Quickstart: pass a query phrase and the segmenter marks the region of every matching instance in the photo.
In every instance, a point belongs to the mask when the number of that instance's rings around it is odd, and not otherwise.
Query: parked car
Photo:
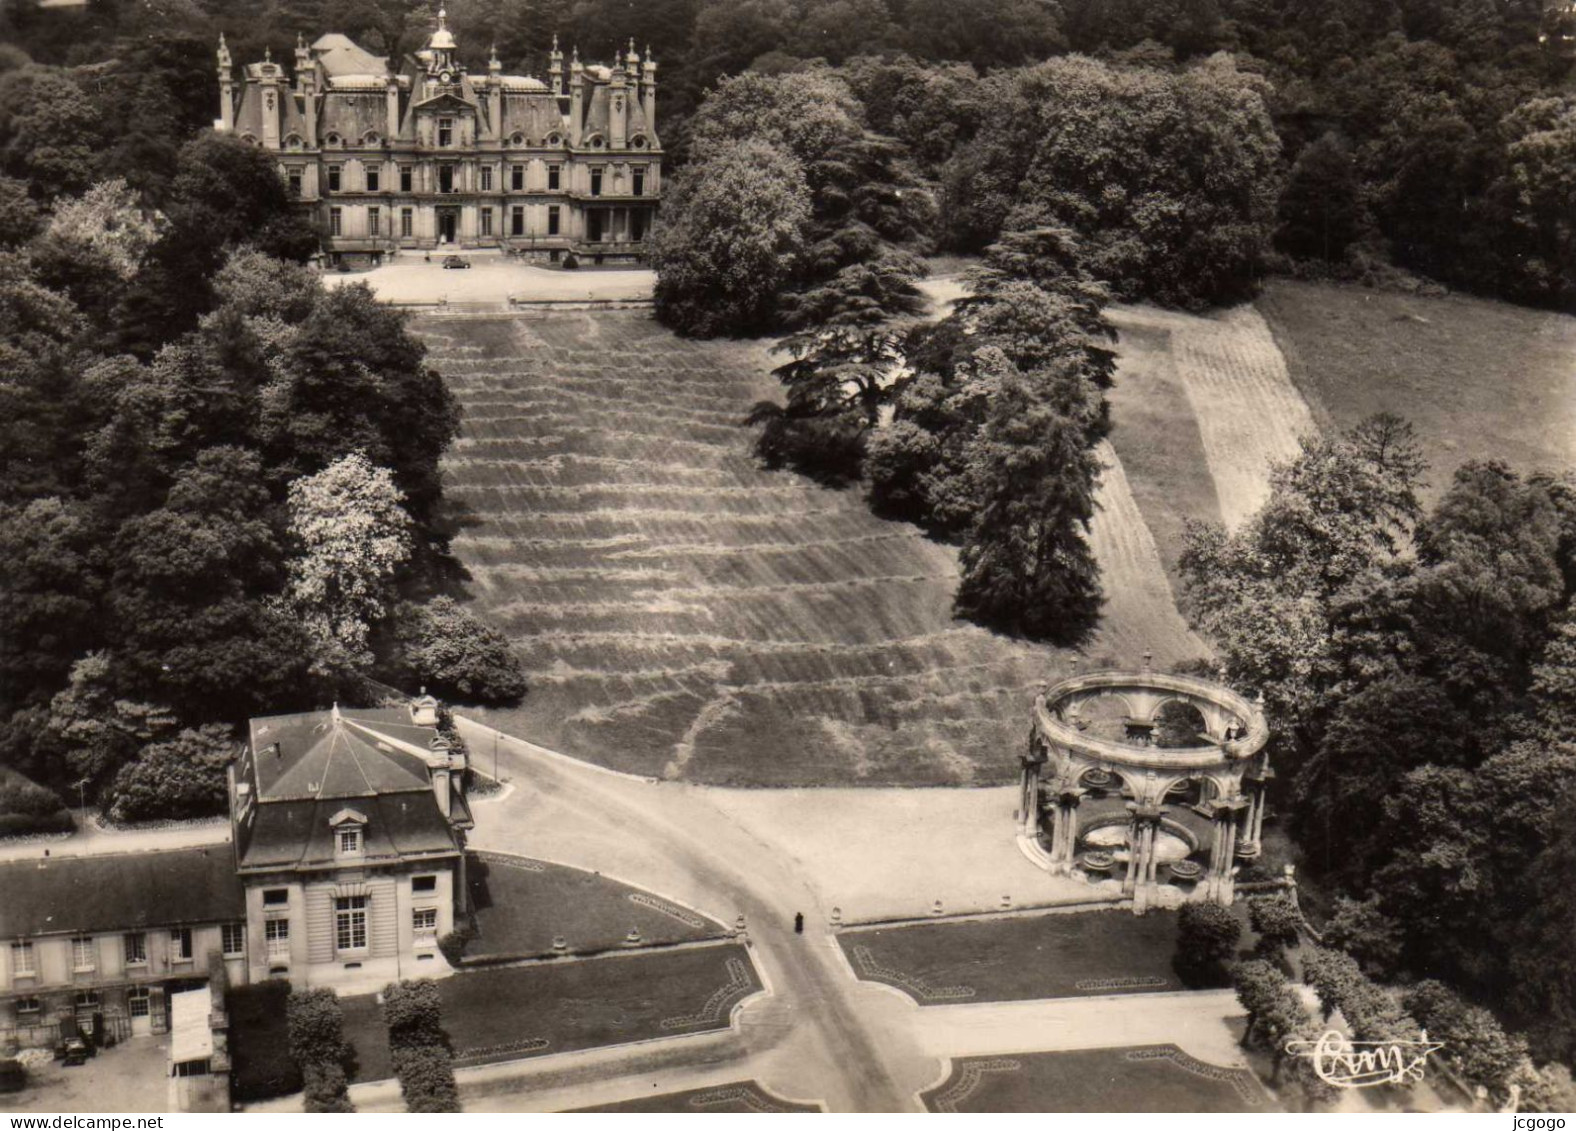
[[[462,256],[456,255],[448,255],[443,259],[442,266],[446,269],[469,269],[471,266],[469,260]]]

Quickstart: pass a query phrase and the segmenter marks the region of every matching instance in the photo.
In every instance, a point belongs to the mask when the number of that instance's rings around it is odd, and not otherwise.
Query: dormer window
[[[510,144],[517,147],[523,147],[526,143],[526,139],[523,133],[516,132],[510,139]]]
[[[356,810],[346,808],[339,811],[329,821],[335,837],[336,855],[340,857],[361,856],[364,850],[364,828],[367,822],[366,817]]]
[[[637,135],[630,140],[630,146],[635,149],[644,149],[646,146],[646,140],[642,135]]]
[[[368,132],[363,139],[363,145],[368,147],[377,146],[380,142],[380,136],[375,132]]]
[[[452,118],[439,118],[437,126],[437,143],[439,147],[450,147],[453,143],[453,130],[454,124]]]
[[[326,145],[330,147],[339,147],[342,143],[342,138],[337,133],[331,132],[326,135],[325,140]]]
[[[558,146],[563,142],[560,134],[555,132],[548,135],[545,142],[549,146]]]

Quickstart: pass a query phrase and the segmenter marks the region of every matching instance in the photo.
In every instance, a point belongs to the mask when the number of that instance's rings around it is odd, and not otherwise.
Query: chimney
[[[656,85],[656,76],[657,64],[653,61],[649,46],[646,50],[642,86],[643,106],[646,128],[654,134],[650,142],[655,145]]]
[[[440,810],[446,818],[450,816],[452,808],[450,777],[450,743],[440,735],[436,735],[430,744],[428,763],[431,784],[434,796]]]
[[[578,57],[577,47],[572,54],[569,80],[570,98],[569,142],[571,146],[579,146],[581,139],[581,132],[584,118],[583,103],[583,86],[584,82],[583,67]]]
[[[563,57],[560,49],[557,35],[555,33],[552,43],[552,47],[549,58],[549,85],[552,92],[555,96],[561,96],[566,93],[563,77]]]
[[[392,141],[398,137],[400,127],[399,112],[399,88],[397,76],[391,71],[386,75],[386,127],[385,136]]]

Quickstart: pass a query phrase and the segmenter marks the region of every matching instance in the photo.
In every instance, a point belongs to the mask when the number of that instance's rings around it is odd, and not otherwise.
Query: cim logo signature
[[[1287,1054],[1311,1059],[1315,1075],[1330,1085],[1341,1088],[1359,1088],[1390,1084],[1406,1084],[1421,1081],[1424,1075],[1424,1063],[1429,1055],[1443,1047],[1441,1043],[1429,1041],[1424,1031],[1419,1040],[1386,1042],[1352,1041],[1337,1031],[1329,1030],[1316,1041],[1293,1039],[1286,1043]]]

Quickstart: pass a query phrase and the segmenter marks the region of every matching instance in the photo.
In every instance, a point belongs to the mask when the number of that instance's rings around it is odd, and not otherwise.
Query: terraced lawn
[[[467,882],[480,936],[465,950],[466,963],[535,957],[552,953],[555,938],[562,937],[570,952],[587,953],[622,947],[631,929],[638,931],[642,944],[657,945],[721,937],[726,931],[725,925],[643,891],[586,870],[521,857],[479,852],[467,860]]]
[[[444,1025],[459,1067],[727,1028],[733,1008],[762,987],[746,948],[732,943],[673,950],[637,952],[601,958],[467,970],[439,981]],[[342,998],[346,1035],[356,1050],[356,1082],[383,1079],[392,1075],[384,1026],[375,994]]]
[[[716,1087],[690,1090],[577,1109],[576,1112],[750,1114],[759,1113],[816,1112],[823,1109],[816,1106],[794,1104],[767,1094],[753,1079]]]
[[[952,1073],[943,1084],[923,1095],[927,1108],[935,1112],[1260,1112],[1277,1110],[1257,1079],[1247,1069],[1222,1067],[1201,1062],[1173,1044],[1127,1048],[1096,1049],[1051,1053],[1029,1052],[999,1056],[962,1058],[952,1063]]]
[[[1153,911],[1139,918],[1126,909],[914,925],[843,932],[837,937],[858,977],[895,986],[924,1006],[1182,990],[1171,966],[1178,922],[1174,912]]]
[[[928,540],[913,526],[874,519],[857,491],[829,491],[795,475],[757,468],[742,420],[755,400],[777,393],[761,343],[682,342],[640,312],[424,317],[414,323],[465,409],[464,434],[445,463],[447,490],[476,520],[454,543],[471,576],[476,612],[513,637],[533,687],[523,706],[487,720],[511,732],[620,770],[697,782],[744,786],[998,784],[1011,780],[1029,701],[1036,686],[1064,668],[1055,651],[1012,641],[951,619],[957,553]],[[1152,584],[1109,584],[1108,630],[1087,651],[1132,661],[1147,646],[1162,667],[1198,648]],[[1155,553],[1139,536],[1111,568],[1120,580],[1147,569],[1164,589]],[[1130,545],[1120,529],[1106,540],[1115,547]]]

